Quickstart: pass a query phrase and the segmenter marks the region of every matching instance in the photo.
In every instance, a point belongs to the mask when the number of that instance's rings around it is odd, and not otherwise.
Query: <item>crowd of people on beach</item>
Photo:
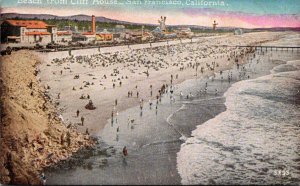
[[[233,60],[239,69],[240,59],[244,58],[247,54],[255,52],[253,48],[225,48],[206,45],[202,45],[199,43],[183,43],[185,44],[170,45],[138,49],[131,49],[123,51],[93,54],[94,55],[85,55],[71,56],[63,58],[54,58],[48,66],[55,65],[59,67],[59,70],[54,70],[52,73],[58,77],[73,74],[73,79],[80,81],[84,76],[88,76],[90,80],[84,79],[80,86],[78,83],[72,87],[72,91],[78,91],[83,92],[79,98],[89,100],[85,108],[91,110],[96,109],[89,92],[90,87],[99,85],[103,90],[114,89],[130,84],[132,79],[137,77],[148,78],[158,75],[160,71],[165,70],[170,73],[170,77],[158,87],[149,84],[149,91],[147,95],[141,93],[142,88],[137,85],[123,94],[129,99],[136,98],[140,107],[140,116],[143,116],[144,103],[144,99],[148,99],[149,109],[155,108],[155,112],[157,115],[160,102],[164,95],[168,94],[170,98],[170,103],[176,102],[176,96],[180,99],[191,99],[196,96],[191,93],[185,94],[182,92],[176,92],[175,85],[182,73],[193,73],[196,77],[206,72],[213,74],[211,81],[214,81],[215,73],[219,73],[222,79],[226,78],[223,72],[218,70],[221,61],[228,64]],[[111,113],[111,123],[117,123],[118,115],[118,98],[112,98],[113,106]],[[80,113],[80,104],[75,112],[76,117],[80,119],[81,126],[85,126],[85,122],[86,116]],[[80,64],[85,70],[76,71],[72,68],[72,64]],[[204,88],[199,90],[198,94],[208,94],[207,85],[207,81]],[[128,116],[128,126],[133,130],[134,119]],[[233,78],[232,74],[228,73],[227,79],[230,84]],[[56,98],[59,101],[63,95],[59,91]],[[215,89],[213,94],[218,95],[218,89]],[[89,134],[89,130],[86,126],[86,134]],[[117,127],[117,133],[121,130]],[[99,108],[102,109],[109,109],[107,108]],[[100,69],[107,69],[102,71]]]

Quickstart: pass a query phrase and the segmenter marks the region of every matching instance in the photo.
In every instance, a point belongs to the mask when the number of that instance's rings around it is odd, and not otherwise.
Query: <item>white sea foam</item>
[[[182,179],[182,184],[264,184],[299,183],[300,173],[299,163],[300,159],[299,149],[300,145],[300,128],[299,124],[300,118],[299,94],[300,82],[300,60],[295,61],[291,61],[284,65],[279,65],[272,70],[272,74],[252,80],[248,80],[235,83],[225,94],[227,110],[214,118],[199,126],[192,133],[192,137],[188,138],[182,146],[177,158],[178,170]],[[278,170],[284,170],[289,172],[289,176],[280,176],[276,175]]]

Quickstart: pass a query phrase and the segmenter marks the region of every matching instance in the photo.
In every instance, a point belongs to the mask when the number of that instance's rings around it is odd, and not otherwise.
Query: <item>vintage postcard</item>
[[[0,183],[7,185],[213,185],[268,185],[273,184],[300,185],[300,4],[298,0],[91,0],[0,0],[1,17],[0,74]]]

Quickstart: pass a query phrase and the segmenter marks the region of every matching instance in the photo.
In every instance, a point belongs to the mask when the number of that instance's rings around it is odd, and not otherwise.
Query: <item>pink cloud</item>
[[[270,15],[258,16],[252,15],[254,16],[241,16],[240,19],[253,25],[257,27],[300,27],[300,20],[299,16],[291,15]]]
[[[224,22],[225,19],[227,22],[231,20],[231,26],[241,26],[238,22],[243,22],[246,27],[259,27],[263,28],[276,27],[300,27],[300,16],[298,15],[278,14],[280,15],[262,15],[250,14],[239,12],[230,12],[222,11],[211,9],[184,9],[183,12],[187,15],[191,17],[195,17],[196,16],[200,17],[202,16],[207,17],[205,16],[213,17],[218,20],[219,24],[220,23]]]

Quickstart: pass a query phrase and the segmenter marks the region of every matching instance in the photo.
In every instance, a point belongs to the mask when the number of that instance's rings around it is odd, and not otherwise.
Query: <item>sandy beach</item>
[[[192,140],[194,135],[192,131],[198,128],[198,126],[214,118],[218,115],[226,110],[224,93],[234,84],[239,81],[253,79],[270,74],[270,70],[274,67],[285,63],[285,60],[293,60],[298,58],[296,53],[283,51],[279,52],[255,51],[257,52],[247,54],[241,63],[233,63],[224,69],[222,74],[208,71],[202,76],[194,77],[173,86],[174,93],[173,97],[176,101],[172,102],[170,90],[161,97],[161,102],[159,102],[157,112],[155,108],[156,102],[154,100],[152,108],[146,100],[141,111],[140,105],[119,112],[118,116],[108,120],[104,128],[99,134],[101,145],[94,150],[91,156],[87,157],[80,165],[64,164],[56,168],[47,171],[50,184],[94,184],[98,183],[109,184],[188,184],[210,183],[208,184],[221,183],[216,179],[204,179],[193,182],[193,176],[201,177],[196,172],[188,171],[191,166],[196,167],[198,172],[201,172],[197,166],[201,162],[193,162],[198,156],[193,154],[188,147],[195,145]],[[126,145],[130,155],[124,159],[121,152]],[[220,146],[220,153],[227,152],[227,147]],[[246,177],[244,183],[252,183]],[[181,150],[183,146],[187,146],[182,153]],[[212,143],[212,148],[219,145]],[[213,128],[213,124],[210,124],[213,130],[218,130]],[[216,155],[209,153],[212,157]],[[184,96],[180,96],[181,91]],[[277,179],[274,183],[279,183]],[[188,98],[185,96],[192,95]],[[192,142],[191,146],[188,142]],[[229,163],[225,162],[225,166]]]
[[[226,0],[0,0],[0,185],[286,185],[300,185],[300,7],[299,0],[252,0],[246,1]]]
[[[228,35],[190,40],[134,45],[82,50],[68,52],[38,53],[27,51],[14,52],[9,56],[2,57],[1,64],[1,81],[2,121],[1,145],[4,149],[1,161],[3,166],[2,172],[6,183],[10,182],[28,184],[40,184],[38,175],[44,168],[54,167],[46,170],[49,184],[127,184],[181,184],[181,176],[178,172],[177,161],[177,154],[180,150],[180,145],[190,137],[196,126],[209,120],[225,110],[223,93],[229,88],[231,83],[244,79],[250,79],[267,73],[276,63],[263,67],[257,65],[248,72],[241,72],[240,68],[260,54],[261,60],[267,60],[271,56],[265,56],[252,48],[220,47],[214,45],[258,45],[277,40],[290,34],[286,32],[261,32],[239,35]],[[81,149],[92,145],[89,134],[98,139],[98,145],[94,146],[90,156],[80,156],[82,164],[76,166],[77,170],[69,169],[68,165],[60,164],[67,169],[61,171],[54,168],[63,160],[76,159],[71,155]],[[190,108],[189,112],[182,115],[181,111],[186,109],[185,105],[199,104],[207,106]],[[129,149],[130,155],[125,161],[120,152],[125,145]],[[66,175],[80,175],[77,179],[66,179]],[[104,175],[93,179],[98,171]],[[137,174],[138,180],[128,179]],[[100,155],[93,155],[99,151]],[[202,114],[198,117],[200,109]],[[189,120],[187,114],[193,119]],[[22,166],[20,162],[25,162]]]
[[[234,62],[236,57],[241,63],[244,59],[244,54],[250,52],[250,49],[225,48],[213,47],[211,45],[224,45],[239,44],[244,45],[257,44],[275,39],[281,36],[283,33],[270,33],[251,33],[240,36],[235,36],[231,35],[206,38],[202,38],[192,43],[186,41],[181,44],[177,40],[173,46],[171,41],[167,43],[159,43],[157,47],[152,43],[152,47],[140,45],[127,47],[127,46],[98,49],[90,50],[72,51],[73,57],[68,57],[68,52],[42,54],[42,58],[46,60],[39,67],[40,72],[39,77],[43,86],[50,86],[49,95],[54,101],[59,103],[59,110],[66,124],[70,124],[79,131],[84,132],[88,129],[89,133],[96,135],[102,130],[112,114],[116,114],[126,109],[140,104],[141,100],[147,102],[150,100],[155,100],[159,90],[164,84],[170,86],[172,77],[172,85],[177,84],[185,80],[197,77],[210,75],[221,70],[229,69]],[[84,108],[88,103],[91,99],[96,110],[88,110]],[[84,127],[81,123],[81,116],[84,116]],[[79,117],[75,116],[78,109],[79,111]],[[128,99],[128,92],[133,93]],[[78,57],[81,55],[85,57]]]

